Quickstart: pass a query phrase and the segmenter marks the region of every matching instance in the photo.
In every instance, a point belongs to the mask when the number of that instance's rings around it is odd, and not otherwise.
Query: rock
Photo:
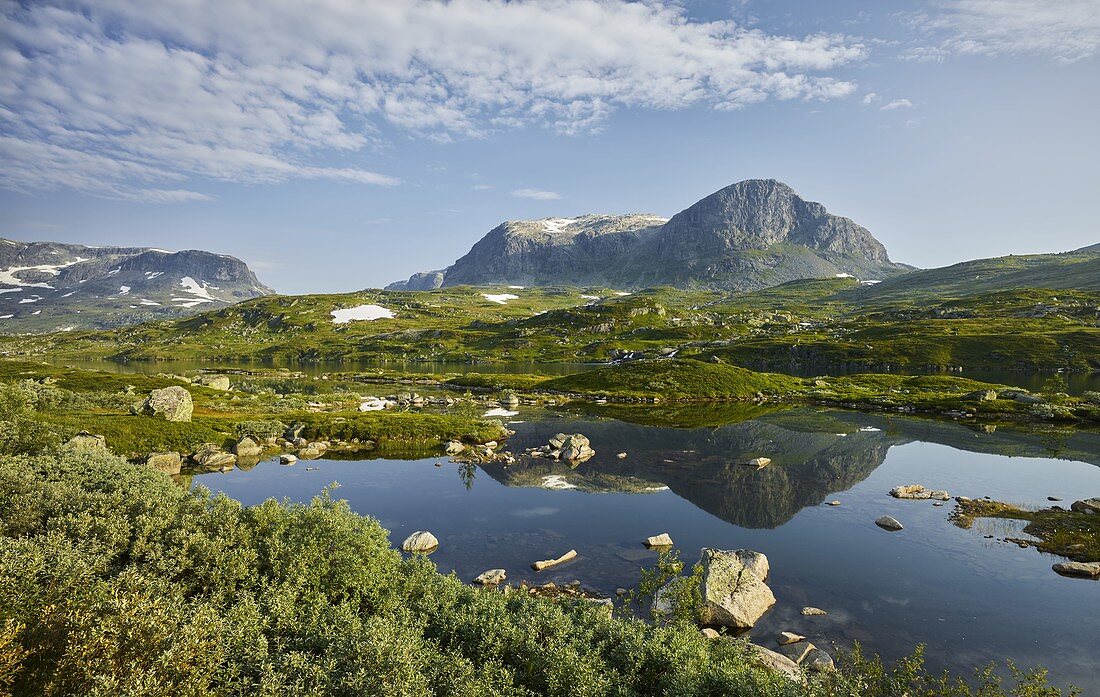
[[[759,645],[750,643],[749,645],[754,652],[754,656],[757,662],[764,667],[784,675],[792,681],[802,683],[802,674],[798,664],[781,654]]]
[[[842,505],[841,504],[841,502],[837,500],[833,500],[826,503],[826,505],[834,507]]]
[[[190,422],[193,411],[193,402],[190,394],[185,388],[177,386],[172,386],[164,388],[152,390],[149,396],[141,405],[139,409],[140,413],[161,418],[171,422]]]
[[[234,445],[234,453],[240,458],[254,458],[263,454],[263,447],[250,437],[245,436]]]
[[[890,516],[883,516],[875,521],[875,524],[884,529],[890,531],[899,531],[903,529],[903,525],[896,519]]]
[[[1078,512],[1096,514],[1100,514],[1100,498],[1091,498],[1087,499],[1074,501],[1071,505],[1071,510]]]
[[[963,399],[976,400],[980,402],[996,401],[998,398],[998,393],[994,390],[978,390],[964,395]]]
[[[231,467],[236,463],[237,459],[236,455],[225,451],[215,444],[206,443],[202,445],[191,455],[191,459],[197,464],[205,469],[214,470]]]
[[[518,396],[513,393],[504,393],[499,400],[499,401],[502,406],[516,406],[520,404],[520,400]]]
[[[1062,575],[1095,578],[1100,577],[1100,562],[1072,562],[1067,562],[1055,563],[1051,568],[1056,572]]]
[[[577,552],[571,549],[560,557],[553,559],[538,561],[534,562],[531,566],[536,571],[540,571],[564,563],[573,559],[577,556]]]
[[[590,447],[590,443],[589,439],[581,434],[566,435],[560,439],[560,445],[554,446],[554,442],[559,439],[562,433],[550,440],[550,444],[560,451],[559,456],[560,459],[572,462],[582,462],[588,460],[596,454],[594,450]]]
[[[402,544],[402,549],[407,552],[423,553],[433,551],[439,546],[439,541],[433,534],[427,531],[416,531],[406,538]]]
[[[482,585],[498,585],[506,580],[506,571],[503,569],[492,569],[484,572],[475,578],[475,583]]]
[[[625,452],[621,452],[617,454],[617,458],[620,459],[626,459],[627,457],[627,453]]]
[[[772,460],[766,457],[758,457],[752,459],[745,463],[746,465],[755,467],[759,469],[771,464]]]
[[[719,632],[713,629],[714,628],[703,628],[699,631],[703,636],[709,639],[717,639],[721,636]]]
[[[176,475],[180,474],[182,463],[182,458],[180,454],[176,452],[152,452],[146,458],[146,464],[153,468],[170,475]]]
[[[230,388],[230,380],[228,376],[222,375],[198,375],[192,382],[195,384],[206,386],[212,389],[223,391],[228,391]]]
[[[285,453],[280,456],[280,463],[286,465],[293,465],[298,461],[298,457],[296,455],[289,453]]]
[[[921,485],[901,485],[891,489],[890,494],[893,498],[922,500],[933,499],[945,501],[951,498],[946,491],[930,490]]]
[[[819,608],[808,606],[802,608],[801,613],[804,616],[823,616],[827,615],[827,612]]]
[[[658,547],[670,547],[673,545],[673,541],[667,532],[659,535],[649,537],[642,543],[647,547],[651,548]]]
[[[1052,496],[1048,496],[1047,499],[1048,501],[1057,502],[1062,501],[1063,499],[1059,497]]]
[[[1043,402],[1042,398],[1034,395],[1023,393],[1016,393],[1014,397],[1015,401],[1022,404],[1032,405],[1039,404]]]
[[[82,431],[64,443],[65,448],[80,450],[89,450],[106,451],[107,447],[105,437],[101,435],[94,435],[86,431]]]
[[[462,453],[465,449],[465,445],[458,441],[449,441],[446,446],[446,453],[452,455],[458,454]]]
[[[776,640],[777,644],[782,645],[791,644],[803,641],[807,637],[783,630],[778,636]]]
[[[770,589],[765,583],[769,570],[768,560],[764,554],[750,550],[737,550],[729,551],[705,548],[701,552],[700,563],[704,569],[700,588],[703,602],[701,624],[742,628],[751,628],[762,615],[775,604],[776,600]]]
[[[807,655],[802,661],[802,665],[807,669],[813,672],[830,672],[835,671],[835,665],[833,659],[827,652],[815,647]]]
[[[802,663],[811,652],[816,649],[815,645],[809,642],[802,641],[780,646],[777,651],[798,664]]]

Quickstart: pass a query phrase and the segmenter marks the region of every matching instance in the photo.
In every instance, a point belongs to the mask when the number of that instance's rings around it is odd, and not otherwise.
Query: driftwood
[[[572,549],[556,559],[537,561],[532,564],[532,568],[537,571],[539,571],[564,563],[573,559],[577,556],[577,551]]]

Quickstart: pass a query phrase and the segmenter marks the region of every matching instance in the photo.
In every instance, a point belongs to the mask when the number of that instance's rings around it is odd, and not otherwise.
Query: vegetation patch
[[[995,518],[1019,520],[1029,522],[1023,531],[1039,539],[1035,545],[1040,551],[1066,557],[1075,561],[1086,562],[1100,561],[1100,515],[1052,508],[1047,509],[1029,510],[1001,502],[985,500],[960,501],[952,515],[952,519],[959,527],[970,528],[976,518]]]
[[[573,375],[550,379],[539,384],[539,389],[545,391],[592,394],[631,399],[704,400],[751,400],[760,395],[774,395],[795,394],[803,384],[800,379],[778,374],[758,373],[735,366],[705,363],[698,361],[672,359],[660,361],[640,361],[611,366]]]

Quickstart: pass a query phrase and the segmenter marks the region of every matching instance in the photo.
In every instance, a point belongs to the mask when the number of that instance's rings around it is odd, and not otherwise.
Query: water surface
[[[575,468],[538,459],[474,469],[442,459],[301,462],[290,468],[266,461],[253,469],[196,477],[194,481],[252,505],[272,496],[306,501],[334,482],[355,511],[379,518],[397,544],[414,530],[430,529],[442,542],[432,558],[440,569],[468,580],[489,568],[504,567],[511,581],[566,582],[576,579],[611,596],[618,587],[632,587],[656,556],[639,545],[645,537],[667,531],[691,563],[701,547],[751,548],[768,554],[772,570],[769,583],[779,601],[750,634],[765,645],[781,630],[797,631],[823,647],[847,647],[857,640],[873,651],[895,659],[925,642],[930,664],[968,674],[974,666],[1010,658],[1022,666],[1045,665],[1057,681],[1100,691],[1095,638],[1100,635],[1100,582],[1058,577],[1049,566],[1058,559],[1002,541],[1022,535],[1019,524],[980,520],[971,531],[957,528],[946,520],[952,506],[892,499],[887,492],[897,484],[919,483],[965,495],[1046,507],[1048,496],[1072,499],[1100,495],[1100,436],[1083,432],[1041,437],[1004,429],[989,434],[958,423],[803,409],[744,416],[715,410],[679,410],[670,420],[683,427],[643,425],[648,412],[612,411],[621,419],[522,408],[509,447],[514,453],[541,443],[557,431],[586,433],[598,455]],[[539,574],[530,570],[530,562],[556,556],[572,548],[580,553],[577,561]],[[906,528],[894,534],[879,529],[872,522],[885,513],[902,521]],[[774,461],[761,471],[738,464],[760,454]],[[806,604],[826,609],[827,617],[806,618],[798,612]]]

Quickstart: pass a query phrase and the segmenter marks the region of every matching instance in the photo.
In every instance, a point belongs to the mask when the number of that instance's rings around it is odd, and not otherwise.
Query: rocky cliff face
[[[910,267],[891,262],[885,248],[864,228],[846,218],[832,215],[820,204],[804,200],[788,186],[775,180],[746,180],[713,193],[668,220],[654,215],[588,215],[570,219],[560,218],[502,223],[446,270],[419,275],[389,287],[412,290],[461,284],[572,285],[598,285],[631,288],[659,285],[749,290],[803,278],[819,278],[847,274],[875,281],[907,271]]]
[[[177,317],[271,293],[242,261],[232,257],[194,250],[175,252],[147,248],[95,247],[47,242],[24,243],[0,238],[0,332],[7,333],[50,331],[84,328],[105,328],[155,319]]]

